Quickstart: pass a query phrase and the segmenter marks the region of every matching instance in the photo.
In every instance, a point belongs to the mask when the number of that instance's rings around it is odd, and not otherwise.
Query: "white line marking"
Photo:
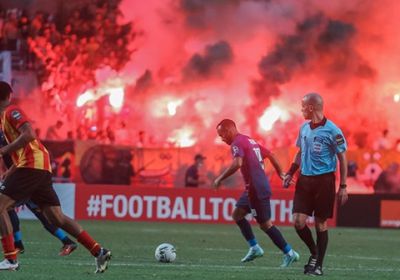
[[[237,265],[227,265],[195,264],[169,263],[170,264],[152,263],[136,263],[116,262],[110,261],[110,267],[147,267],[174,269],[186,269],[190,268],[195,269],[207,269],[226,270],[231,271],[232,269],[239,270],[248,269],[255,270],[253,269],[269,271],[270,270],[280,270],[284,271],[291,270],[298,270],[301,268],[297,267],[283,268],[272,266],[259,266]],[[367,267],[357,266],[359,267],[326,267],[325,270],[332,271],[342,271],[355,272],[359,271],[382,272],[400,272],[400,268],[389,268]],[[86,266],[94,266],[93,262],[87,262],[69,261],[65,265]],[[22,264],[29,265],[36,265],[39,263],[36,261],[30,262],[29,260],[25,260]],[[42,262],[47,264],[49,262]]]

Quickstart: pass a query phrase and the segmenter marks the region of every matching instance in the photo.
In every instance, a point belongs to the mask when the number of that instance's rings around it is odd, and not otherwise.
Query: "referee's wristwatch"
[[[341,184],[339,185],[340,189],[346,189],[347,188],[347,184]]]

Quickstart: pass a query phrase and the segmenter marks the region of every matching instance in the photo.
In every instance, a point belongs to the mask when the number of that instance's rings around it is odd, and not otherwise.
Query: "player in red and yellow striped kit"
[[[21,109],[15,106],[10,104],[10,100],[12,89],[8,83],[0,81],[0,120],[1,126],[8,144],[0,149],[0,156],[7,154],[11,155],[14,164],[11,171],[0,187],[0,231],[5,259],[0,264],[0,270],[15,270],[19,268],[17,257],[17,252],[14,247],[13,232],[7,210],[16,204],[30,199],[36,204],[50,221],[55,225],[61,228],[76,238],[84,246],[88,249],[95,258],[97,267],[95,272],[104,272],[111,257],[111,252],[101,247],[87,232],[83,230],[79,224],[64,214],[61,209],[59,200],[52,186],[51,170],[49,153],[36,137],[28,119]]]

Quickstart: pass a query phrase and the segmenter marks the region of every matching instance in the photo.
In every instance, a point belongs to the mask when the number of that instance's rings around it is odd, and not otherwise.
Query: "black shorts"
[[[333,173],[324,174],[315,176],[308,176],[300,175],[297,181],[293,205],[293,213],[302,213],[311,216],[314,214],[314,216],[322,219],[332,218],[333,216],[335,199],[335,174]]]
[[[260,198],[250,198],[247,191],[245,191],[241,196],[237,202],[235,207],[244,209],[247,213],[251,213],[258,223],[260,224],[270,220],[271,216],[271,211],[270,200],[268,197]]]
[[[24,203],[30,200],[41,208],[47,206],[60,206],[60,202],[57,195],[52,186],[52,177],[51,173],[45,170],[42,170],[30,168],[17,168],[16,171],[8,176],[0,188],[1,193],[8,196],[16,202],[16,204]]]

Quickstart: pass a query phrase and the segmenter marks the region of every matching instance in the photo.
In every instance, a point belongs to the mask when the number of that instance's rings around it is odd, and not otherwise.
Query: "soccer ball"
[[[156,248],[155,253],[155,257],[157,261],[165,263],[173,262],[176,258],[176,250],[173,245],[172,245],[168,243],[162,243]]]

